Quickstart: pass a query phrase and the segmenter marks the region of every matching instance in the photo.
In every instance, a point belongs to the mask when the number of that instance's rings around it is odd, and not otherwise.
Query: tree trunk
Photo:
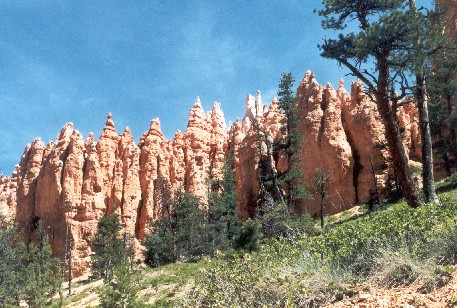
[[[425,78],[423,74],[416,74],[416,98],[418,102],[419,117],[419,121],[421,133],[422,149],[422,167],[423,189],[426,203],[434,203],[439,204],[439,200],[436,194],[435,189],[433,173],[433,154],[430,127],[428,105],[428,100],[426,94]]]
[[[323,207],[323,197],[321,198],[320,211],[320,216],[321,230],[325,229],[324,228],[324,222]]]
[[[420,198],[418,187],[409,168],[408,161],[402,141],[396,116],[396,108],[392,107],[389,99],[388,84],[389,73],[387,59],[387,55],[380,55],[378,58],[378,66],[379,72],[377,85],[376,98],[377,106],[384,123],[387,144],[392,158],[393,166],[399,178],[402,192],[409,206],[415,208],[424,205]]]

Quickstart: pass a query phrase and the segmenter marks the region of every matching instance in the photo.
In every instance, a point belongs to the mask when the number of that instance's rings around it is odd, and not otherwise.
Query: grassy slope
[[[256,306],[261,304],[291,306],[331,302],[351,293],[355,286],[363,281],[385,282],[386,285],[392,286],[410,283],[409,279],[415,279],[414,264],[423,265],[436,257],[430,253],[431,247],[438,247],[436,241],[449,228],[457,227],[457,178],[439,183],[438,187],[443,206],[428,205],[418,209],[411,209],[402,201],[387,205],[369,214],[363,207],[356,211],[352,210],[327,219],[328,224],[322,234],[310,237],[304,236],[299,242],[279,241],[265,243],[259,252],[248,255],[232,254],[202,261],[198,263],[177,263],[153,269],[149,268],[143,269],[140,274],[140,282],[141,290],[137,296],[144,298],[148,307],[162,307],[188,305],[226,306],[231,305]],[[97,293],[103,292],[103,286],[99,286],[82,288],[79,293],[65,299],[65,305],[75,306],[97,305]],[[441,277],[450,268],[439,265],[434,261],[430,275],[419,273],[424,279],[423,284]],[[399,258],[401,265],[395,264],[392,272],[380,271],[375,266],[388,267],[378,261],[382,259],[380,255],[386,255],[388,260]],[[407,271],[411,266],[413,274]],[[405,267],[407,272],[403,273]]]

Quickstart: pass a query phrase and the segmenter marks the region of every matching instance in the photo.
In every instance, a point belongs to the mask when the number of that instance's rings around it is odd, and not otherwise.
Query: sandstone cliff
[[[259,127],[266,133],[266,138],[272,142],[284,137],[284,119],[276,99],[268,106],[262,102],[261,92],[255,96],[247,95],[245,117],[227,128],[220,104],[216,103],[206,114],[198,98],[190,110],[186,132],[176,132],[173,140],[167,140],[161,131],[159,119],[153,119],[148,129],[136,144],[128,127],[121,134],[117,133],[113,119],[110,113],[98,141],[91,132],[86,139],[68,122],[54,141],[45,146],[40,139],[35,139],[25,150],[20,162],[11,178],[0,177],[0,211],[13,218],[32,233],[37,219],[42,219],[47,228],[55,255],[64,257],[66,238],[71,239],[74,274],[81,275],[88,268],[92,251],[91,240],[95,233],[98,220],[109,213],[118,213],[126,231],[135,236],[137,246],[148,229],[149,223],[158,217],[164,183],[174,190],[183,189],[206,199],[208,178],[221,177],[225,154],[233,150],[235,154],[235,173],[240,211],[244,218],[254,214],[259,194],[259,152],[266,158],[265,143],[258,143]],[[383,165],[388,159],[387,151],[382,148],[384,127],[376,110],[376,106],[365,93],[360,82],[353,83],[349,94],[341,81],[336,91],[331,85],[320,86],[311,72],[307,72],[300,83],[297,92],[301,117],[300,129],[304,137],[302,160],[308,189],[313,194],[313,176],[316,168],[326,168],[331,172],[330,195],[327,213],[335,213],[365,200],[374,186],[382,191],[390,170]],[[411,105],[401,109],[398,116],[404,131],[404,141],[411,159],[419,159],[420,149],[416,109]],[[287,157],[280,151],[273,156],[275,170],[284,171],[287,167]],[[314,216],[318,213],[318,200],[302,200],[302,206]]]

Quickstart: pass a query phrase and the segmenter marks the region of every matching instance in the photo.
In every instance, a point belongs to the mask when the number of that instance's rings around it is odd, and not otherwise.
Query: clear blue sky
[[[119,133],[125,126],[130,125],[136,140],[148,129],[150,119],[160,117],[163,132],[169,140],[177,129],[186,130],[188,110],[199,95],[206,111],[214,101],[220,101],[227,121],[243,116],[245,95],[261,89],[264,101],[273,99],[282,72],[292,72],[298,83],[307,69],[314,71],[320,83],[330,82],[335,85],[347,73],[334,62],[320,58],[317,46],[325,35],[333,36],[321,30],[319,17],[312,12],[321,1],[299,0],[277,1],[130,1],[0,0],[0,166],[3,173],[9,175],[19,161],[25,145],[39,135],[44,141],[53,140],[64,124],[70,121],[86,137],[92,130],[98,138],[104,125],[106,114],[111,111]],[[347,86],[353,78],[345,77]]]

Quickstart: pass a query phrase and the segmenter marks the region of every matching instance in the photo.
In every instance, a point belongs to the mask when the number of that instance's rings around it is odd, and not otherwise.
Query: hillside
[[[402,201],[386,204],[370,213],[364,205],[357,208],[326,218],[326,227],[313,235],[303,235],[293,240],[264,241],[259,251],[248,254],[232,252],[195,263],[180,262],[156,268],[141,267],[137,273],[138,281],[134,287],[138,289],[137,297],[143,301],[142,307],[164,307],[197,306],[226,307],[230,306],[257,307],[262,305],[272,307],[316,307],[320,306],[331,307],[454,307],[457,303],[457,192],[457,178],[454,177],[438,183],[439,196],[443,206],[428,205],[418,209],[411,209]],[[83,307],[96,306],[99,302],[99,295],[107,290],[101,281],[80,280],[73,288],[73,294],[64,300],[65,307]]]

